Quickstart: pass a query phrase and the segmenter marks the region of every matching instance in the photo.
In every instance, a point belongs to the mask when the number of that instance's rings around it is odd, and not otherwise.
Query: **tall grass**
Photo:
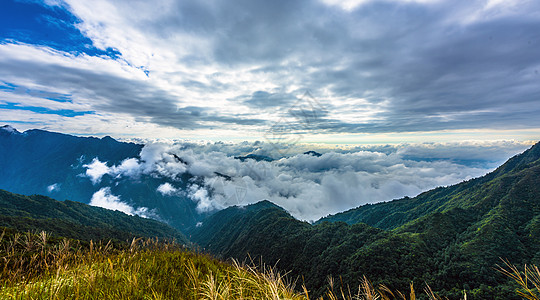
[[[416,300],[417,298],[413,283],[410,284],[410,290],[406,293],[399,291],[393,291],[385,285],[381,285],[374,287],[370,281],[364,276],[361,281],[356,294],[351,294],[349,287],[345,290],[341,286],[338,291],[334,291],[334,280],[329,277],[329,288],[326,294],[326,299],[333,300],[379,300],[392,300],[396,299],[401,300]],[[432,291],[428,284],[423,291],[428,300],[443,300],[447,298],[442,298]],[[467,297],[465,293],[463,300],[467,300]],[[307,292],[305,292],[306,296]]]
[[[520,287],[516,291],[522,298],[530,300],[540,300],[540,269],[536,266],[531,266],[525,265],[523,271],[519,271],[517,267],[513,265],[507,260],[503,260],[504,266],[497,266],[498,271],[514,280]]]
[[[5,230],[0,236],[0,299],[7,299],[306,299],[302,295],[296,292],[293,284],[273,268],[266,268],[262,272],[253,267],[233,262],[229,264],[218,261],[209,256],[192,252],[177,243],[150,239],[134,239],[130,245],[118,248],[109,243],[94,243],[82,244],[72,240],[60,239],[51,242],[48,233],[15,233],[7,236]]]
[[[235,261],[224,263],[206,255],[195,253],[174,242],[160,241],[156,239],[134,239],[128,244],[120,246],[109,243],[83,243],[73,240],[54,238],[44,232],[23,234],[3,231],[0,235],[0,299],[211,299],[215,300],[228,299],[310,299],[309,290],[304,286],[298,287],[283,274],[271,267],[263,266],[258,268]],[[349,288],[336,287],[333,279],[329,277],[329,290],[321,299],[338,300],[358,300],[393,299],[416,300],[416,293],[412,284],[406,293],[391,290],[383,285],[375,287],[365,276],[353,294]],[[428,286],[424,292],[429,299],[440,300]]]

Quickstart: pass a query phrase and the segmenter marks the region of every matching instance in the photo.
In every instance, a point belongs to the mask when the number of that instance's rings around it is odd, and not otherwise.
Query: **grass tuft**
[[[507,260],[502,259],[504,265],[502,266],[498,265],[496,269],[498,271],[514,280],[519,286],[519,287],[516,291],[518,295],[525,299],[532,300],[540,300],[540,271],[538,267],[534,265],[532,266],[525,265],[523,271],[519,271],[517,267],[513,265]]]

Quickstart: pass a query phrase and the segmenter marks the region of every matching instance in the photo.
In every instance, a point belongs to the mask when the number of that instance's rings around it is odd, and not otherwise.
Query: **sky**
[[[81,135],[110,135],[116,138],[158,138],[227,141],[307,142],[333,144],[370,144],[461,141],[468,140],[513,140],[522,142],[540,139],[540,2],[532,0],[451,0],[352,0],[270,1],[248,0],[215,1],[161,0],[151,1],[3,0],[0,5],[0,122],[21,129],[37,128]]]

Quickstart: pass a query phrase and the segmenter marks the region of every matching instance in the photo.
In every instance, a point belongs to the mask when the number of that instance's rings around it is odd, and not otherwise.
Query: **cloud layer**
[[[86,175],[95,183],[105,173],[117,179],[137,180],[141,174],[162,178],[165,182],[155,192],[165,196],[186,196],[196,203],[200,213],[221,209],[233,205],[244,205],[267,199],[283,207],[299,219],[312,220],[364,204],[390,200],[407,196],[414,196],[433,187],[450,185],[484,174],[511,156],[527,148],[527,144],[501,141],[486,143],[474,142],[464,143],[391,145],[387,146],[366,146],[362,148],[339,149],[331,148],[315,148],[321,155],[303,154],[304,148],[301,144],[291,148],[288,156],[281,157],[279,149],[270,150],[268,143],[209,143],[205,144],[183,143],[151,143],[144,147],[139,158],[130,158],[115,166],[110,166],[96,159],[86,167]],[[128,213],[136,213],[104,188],[95,193],[91,204],[106,207],[115,207]],[[272,161],[248,159],[239,159],[238,155],[254,154],[267,155],[277,159]],[[182,176],[185,172],[194,176],[187,182],[183,181]]]
[[[121,201],[120,196],[113,195],[109,187],[104,187],[99,190],[93,194],[91,200],[89,204],[93,206],[101,207],[107,209],[120,211],[129,215],[137,215],[146,218],[153,217],[151,218],[156,218],[155,213],[146,207],[139,207],[136,209],[131,206],[125,202]]]

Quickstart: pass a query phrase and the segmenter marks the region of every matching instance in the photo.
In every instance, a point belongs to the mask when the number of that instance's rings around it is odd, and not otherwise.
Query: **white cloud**
[[[355,9],[365,4],[372,2],[389,2],[391,1],[399,3],[399,2],[408,3],[406,2],[429,3],[435,3],[440,1],[442,0],[381,0],[327,0],[322,0],[322,2],[328,5],[338,6],[347,11],[350,11]],[[500,0],[494,0],[497,1],[502,1]]]
[[[82,166],[88,169],[86,171],[85,173],[87,177],[88,176],[94,185],[100,182],[102,177],[106,174],[109,174],[112,170],[108,167],[106,162],[101,162],[98,158],[94,158],[90,164],[86,164]]]
[[[137,177],[140,173],[141,172],[139,162],[136,158],[130,158],[123,160],[119,166],[115,167],[112,168],[111,172],[115,174],[120,175],[132,177]]]
[[[120,200],[120,197],[112,194],[109,187],[104,187],[99,190],[93,194],[90,203],[90,205],[123,212],[129,215],[138,215],[145,218],[149,218],[150,217],[155,218],[156,216],[154,212],[146,207],[140,207],[136,209],[124,202]]]
[[[47,191],[50,193],[54,191],[59,191],[60,189],[60,184],[56,183],[55,183],[53,184],[52,184],[48,186],[47,187]]]
[[[509,155],[524,151],[532,145],[528,142],[519,142],[512,140],[483,141],[467,140],[469,141],[434,143],[410,144],[404,144],[397,148],[397,153],[402,156],[411,157],[417,159],[435,159],[458,160],[466,161],[467,160],[481,160],[490,161],[499,164],[510,157]]]
[[[113,173],[118,177],[128,177],[132,174],[145,174],[161,178],[167,181],[159,186],[156,192],[165,195],[184,194],[196,203],[198,212],[206,212],[234,205],[243,205],[265,200],[269,200],[283,207],[296,217],[305,220],[315,220],[328,214],[338,212],[364,204],[390,200],[407,196],[412,197],[424,191],[440,186],[450,185],[484,174],[513,155],[528,148],[528,144],[509,141],[492,141],[488,142],[439,143],[365,146],[338,149],[325,147],[311,149],[321,152],[322,156],[304,155],[306,145],[291,146],[291,156],[281,158],[272,162],[249,159],[242,161],[234,157],[254,153],[274,154],[265,150],[268,145],[262,142],[233,144],[215,143],[150,143],[142,149],[140,160],[132,159],[130,171]],[[178,182],[181,175],[186,172],[196,176],[198,180],[182,183],[188,189],[181,191],[171,183]],[[122,169],[114,166],[109,169],[118,170]]]
[[[148,143],[142,150],[140,154],[141,162],[141,168],[146,174],[154,172],[162,176],[177,179],[177,176],[185,172],[186,170],[186,165],[177,161],[175,157],[171,153],[171,145],[163,143]]]
[[[166,182],[158,186],[157,191],[163,195],[166,196],[168,196],[176,194],[179,191],[175,187],[170,184],[170,183]]]
[[[146,207],[138,207],[134,212],[134,214],[144,218],[150,218],[158,220],[163,222],[163,221],[158,215],[155,211],[155,209],[150,209]]]
[[[206,212],[218,209],[222,209],[225,207],[209,197],[209,193],[207,189],[196,185],[191,185],[188,190],[189,197],[194,201],[197,202],[196,208],[198,212]]]
[[[92,199],[91,197],[90,205],[104,208],[112,210],[117,210],[125,213],[130,215],[134,215],[134,210],[131,206],[126,203],[121,201],[119,196],[112,195],[109,187],[104,187],[106,188],[102,188],[93,194]]]

